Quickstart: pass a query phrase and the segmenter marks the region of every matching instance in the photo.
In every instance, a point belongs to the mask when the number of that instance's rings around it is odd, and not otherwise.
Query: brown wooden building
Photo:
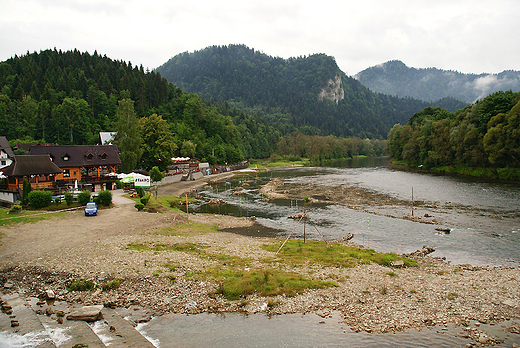
[[[91,184],[95,191],[105,188],[110,189],[117,178],[114,174],[117,166],[121,163],[119,157],[119,152],[116,145],[64,145],[44,146],[36,145],[29,148],[29,154],[34,155],[48,155],[53,162],[63,171],[56,176],[56,181],[59,186],[63,186],[76,181],[87,184]]]
[[[61,174],[62,170],[55,164],[51,161],[48,155],[24,155],[20,156],[14,156],[14,159],[10,166],[3,171],[3,174],[8,177],[8,190],[13,191],[18,191],[23,189],[23,180],[25,179],[31,183],[32,189],[42,190],[43,189],[51,189],[55,187],[56,180],[57,176]]]

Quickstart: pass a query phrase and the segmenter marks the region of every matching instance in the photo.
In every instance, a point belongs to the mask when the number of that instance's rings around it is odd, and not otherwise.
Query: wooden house
[[[51,161],[48,155],[24,155],[20,156],[15,156],[11,165],[4,170],[3,174],[8,177],[8,190],[13,191],[18,191],[23,189],[23,180],[25,179],[30,182],[33,190],[51,189],[55,187],[56,177],[62,173],[62,170],[55,164]]]
[[[29,148],[29,154],[34,155],[48,155],[53,162],[62,170],[62,173],[56,176],[56,181],[59,186],[63,186],[69,183],[77,181],[86,184],[91,184],[94,190],[110,189],[117,178],[115,174],[116,167],[120,164],[119,153],[116,145],[65,145],[43,146],[36,145]]]

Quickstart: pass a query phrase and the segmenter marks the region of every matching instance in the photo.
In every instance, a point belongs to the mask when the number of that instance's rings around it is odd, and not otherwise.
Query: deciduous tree
[[[117,133],[115,137],[115,144],[117,145],[120,152],[120,161],[121,159],[120,171],[125,172],[129,172],[136,168],[139,161],[142,155],[143,151],[141,147],[142,141],[140,129],[140,125],[136,117],[132,100],[128,99],[123,99],[119,101],[119,106],[117,112],[117,122],[115,126],[115,129]]]

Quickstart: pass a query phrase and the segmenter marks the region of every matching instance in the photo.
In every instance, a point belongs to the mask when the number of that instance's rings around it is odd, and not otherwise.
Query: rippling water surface
[[[403,200],[411,200],[413,187],[414,200],[427,202],[439,207],[433,214],[445,223],[442,227],[452,229],[450,234],[440,233],[434,229],[439,226],[414,222],[347,208],[339,205],[313,204],[305,207],[315,225],[307,224],[305,230],[306,238],[319,239],[321,234],[328,239],[336,239],[354,232],[354,241],[380,251],[403,253],[415,251],[425,245],[436,248],[435,256],[445,257],[453,263],[469,263],[474,265],[515,266],[520,265],[520,185],[516,183],[497,182],[456,176],[390,169],[386,158],[344,161],[335,167],[308,167],[276,169],[269,172],[259,173],[254,181],[245,186],[242,195],[233,195],[233,188],[243,185],[244,178],[235,178],[200,193],[207,199],[195,209],[199,211],[226,214],[237,216],[255,216],[260,225],[257,234],[284,238],[292,232],[294,238],[303,238],[303,226],[296,227],[296,222],[286,217],[305,210],[300,202],[280,199],[265,203],[258,189],[274,177],[279,177],[287,184],[309,184],[319,186],[354,186],[385,194]],[[410,207],[395,206],[392,216],[403,216],[410,213]],[[226,205],[214,207],[205,203],[211,198],[225,199]],[[243,232],[254,235],[253,231]]]

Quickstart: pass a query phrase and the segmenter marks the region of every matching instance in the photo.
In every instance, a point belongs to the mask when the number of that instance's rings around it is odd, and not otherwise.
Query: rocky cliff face
[[[334,79],[329,79],[326,86],[322,88],[322,89],[318,95],[319,100],[327,99],[333,101],[338,104],[340,100],[344,99],[345,95],[344,96],[344,91],[341,85],[341,77],[337,74]]]

